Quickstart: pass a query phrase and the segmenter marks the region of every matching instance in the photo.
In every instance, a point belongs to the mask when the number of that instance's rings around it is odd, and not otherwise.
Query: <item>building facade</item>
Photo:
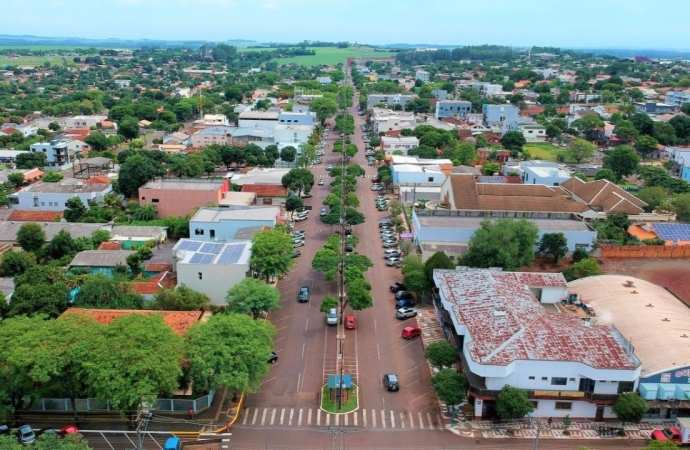
[[[210,204],[219,205],[229,189],[229,179],[216,180],[208,179],[163,179],[149,182],[139,188],[139,201],[140,205],[151,204],[156,206],[159,217],[173,216],[183,217],[193,212],[195,208],[200,208]]]
[[[404,108],[407,103],[413,101],[414,97],[413,95],[401,94],[369,94],[367,97],[367,108],[370,108],[378,104],[384,104],[389,107],[393,107],[399,105]]]
[[[280,218],[280,208],[276,206],[256,207],[214,208],[200,208],[189,222],[190,232],[190,237],[196,240],[224,242],[233,240],[238,231],[243,228],[259,227],[266,226],[274,229]]]
[[[440,100],[436,102],[435,117],[436,119],[440,120],[447,117],[459,117],[464,118],[467,114],[471,112],[472,105],[471,102],[462,100]]]
[[[387,154],[392,154],[393,152],[400,151],[403,155],[407,154],[408,150],[419,147],[419,139],[413,136],[405,137],[406,136],[394,137],[384,136],[380,138],[381,142],[381,149]]]

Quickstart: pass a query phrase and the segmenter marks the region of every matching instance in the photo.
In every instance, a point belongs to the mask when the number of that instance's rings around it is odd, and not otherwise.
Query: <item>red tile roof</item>
[[[561,274],[545,274],[497,272],[487,270],[461,271],[442,270],[435,273],[444,302],[451,304],[458,323],[463,323],[472,339],[466,349],[470,356],[477,364],[486,365],[505,366],[519,360],[530,360],[566,362],[575,362],[599,369],[634,369],[641,364],[628,350],[626,342],[612,325],[596,325],[584,326],[581,319],[575,315],[548,312],[534,295],[530,288],[553,287],[565,288],[565,281]]]
[[[643,213],[647,203],[643,201],[607,180],[598,180],[590,182],[585,182],[575,176],[561,183],[561,187],[590,206],[607,213],[613,213],[620,212],[630,214],[638,214]]]
[[[22,210],[13,210],[8,217],[7,220],[12,221],[39,222],[53,222],[59,220],[62,216],[62,211],[44,211]]]
[[[43,174],[44,176],[44,172],[37,168],[33,168],[35,169],[31,169],[24,173],[24,180],[29,181],[42,176]]]
[[[107,241],[102,243],[101,243],[98,249],[99,250],[121,250],[122,248],[122,244],[121,242],[111,241]]]
[[[176,334],[182,335],[186,333],[188,329],[201,319],[203,311],[164,311],[142,310],[121,310],[99,309],[68,308],[61,317],[68,314],[83,314],[92,318],[97,322],[102,324],[107,325],[117,318],[132,314],[140,314],[149,315],[158,314],[162,315],[165,322]]]
[[[86,184],[110,184],[112,180],[105,176],[93,176],[83,182]]]
[[[159,272],[172,271],[172,265],[171,263],[161,262],[148,262],[145,267],[145,271],[148,272]]]
[[[63,133],[62,132],[63,136],[68,136],[73,138],[74,139],[82,140],[83,141],[90,133],[90,129],[86,128],[84,129],[74,129],[68,130]]]
[[[280,185],[264,184],[266,185],[258,184],[244,184],[242,188],[241,192],[251,192],[255,193],[259,197],[286,197],[288,194],[288,189]]]

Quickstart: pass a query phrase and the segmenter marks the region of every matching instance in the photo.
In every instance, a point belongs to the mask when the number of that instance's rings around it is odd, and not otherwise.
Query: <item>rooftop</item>
[[[244,221],[259,220],[268,221],[275,220],[279,213],[280,207],[254,207],[242,209],[210,208],[200,208],[192,218],[190,222],[219,222],[223,220],[239,220]]]
[[[198,241],[190,239],[182,239],[174,246],[173,250],[177,255],[178,264],[213,265],[248,264],[251,257],[251,242],[247,241],[239,241],[227,243],[211,243],[203,241]]]
[[[603,179],[590,182],[585,182],[577,177],[573,177],[561,183],[561,187],[590,206],[605,212],[623,212],[629,214],[639,214],[644,212],[644,208],[648,205],[643,201],[611,182]]]
[[[113,226],[110,232],[112,237],[144,238],[157,239],[166,231],[166,227],[152,226]]]
[[[53,222],[62,218],[62,211],[45,211],[23,210],[12,210],[7,220],[11,221],[30,222]]]
[[[627,342],[613,326],[608,324],[585,325],[579,317],[563,313],[550,313],[539,302],[530,288],[549,287],[565,287],[565,281],[561,274],[500,272],[489,270],[434,270],[434,278],[446,302],[451,304],[458,323],[466,326],[472,341],[465,345],[470,357],[478,364],[503,366],[519,360],[532,360],[570,362],[578,362],[597,369],[636,369],[640,362],[627,349]]]
[[[87,193],[99,193],[111,189],[111,184],[105,184],[91,183],[87,184],[80,180],[69,178],[65,178],[59,182],[53,183],[40,182],[25,187],[18,192],[47,193],[64,193],[68,194]]]
[[[244,192],[228,191],[223,199],[222,198],[219,204],[221,206],[226,206],[235,205],[248,206],[252,204],[256,195],[252,192]]]
[[[77,253],[69,265],[72,267],[114,267],[118,264],[126,265],[126,258],[136,252],[129,250],[88,250]]]
[[[683,303],[663,288],[643,280],[623,275],[608,275],[581,279],[569,283],[569,291],[578,293],[596,312],[596,316],[592,321],[600,326],[612,324],[634,345],[634,351],[642,363],[641,378],[677,367],[690,366],[690,347],[687,342],[690,335],[690,309]],[[628,281],[633,281],[632,286],[628,286]]]
[[[139,189],[172,190],[182,190],[187,191],[191,190],[204,191],[218,191],[226,181],[226,179],[201,179],[197,180],[193,179],[164,179],[158,180],[150,181]]]
[[[279,114],[278,112],[274,112],[256,111],[253,110],[249,111],[242,111],[239,115],[239,119],[242,120],[260,119],[263,120],[278,120]]]
[[[415,156],[391,155],[391,160],[393,165],[407,164],[422,165],[452,165],[452,161],[448,159],[422,159]]]
[[[165,322],[176,334],[183,335],[196,323],[202,318],[203,311],[165,311],[143,310],[125,310],[93,309],[69,308],[60,316],[62,317],[68,314],[83,314],[92,318],[97,322],[106,325],[110,324],[115,319],[132,314],[138,314],[149,315],[160,314]]]
[[[288,189],[280,184],[275,185],[271,184],[243,184],[242,187],[242,192],[250,192],[255,193],[257,197],[286,197],[288,194]]]
[[[476,229],[480,227],[482,222],[487,217],[468,217],[446,216],[429,216],[417,215],[419,222],[422,227],[466,228]],[[579,220],[532,219],[526,218],[529,222],[533,223],[543,232],[583,231],[591,231],[587,224]]]
[[[91,237],[94,231],[102,229],[108,230],[108,226],[104,224],[76,223],[60,222],[54,222],[37,222],[41,225],[46,236],[46,241],[49,241],[62,230],[68,231],[73,238],[84,237]],[[12,221],[0,221],[0,241],[5,242],[15,242],[17,233],[21,226],[26,222]]]

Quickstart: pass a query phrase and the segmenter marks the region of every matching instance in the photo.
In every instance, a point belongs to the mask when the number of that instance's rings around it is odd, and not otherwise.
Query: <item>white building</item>
[[[265,128],[275,128],[279,123],[279,112],[271,112],[255,111],[244,111],[239,114],[238,127],[243,128],[252,128],[256,127]]]
[[[85,128],[89,128],[103,121],[107,120],[107,116],[103,115],[80,115],[65,119],[65,129]]]
[[[28,210],[55,211],[64,211],[67,202],[70,198],[79,197],[88,209],[90,200],[100,202],[106,194],[112,192],[112,188],[111,184],[92,183],[84,183],[83,181],[72,178],[65,178],[59,182],[53,183],[41,182],[29,185],[14,193],[8,196],[11,201],[10,207],[13,209]]]
[[[212,243],[187,239],[181,239],[175,246],[172,252],[173,270],[177,272],[177,278],[178,286],[184,285],[208,296],[214,305],[226,305],[226,297],[228,290],[241,281],[249,274],[251,253],[251,241],[240,241],[232,243]]]
[[[72,168],[72,161],[68,141],[54,140],[49,142],[36,143],[30,145],[30,151],[34,153],[42,153],[46,156],[47,166],[61,170]]]
[[[255,207],[217,208],[200,208],[190,220],[189,225],[190,237],[197,240],[216,242],[224,242],[233,240],[238,231],[243,228],[261,227],[265,226],[274,228],[280,217],[280,207],[275,206]]]
[[[683,91],[667,91],[665,99],[665,103],[679,107],[686,103],[690,103],[690,90]]]
[[[415,79],[424,82],[428,82],[430,78],[430,73],[426,71],[422,70],[417,70],[415,75]]]
[[[522,133],[525,138],[526,142],[531,143],[541,143],[546,142],[547,138],[546,131],[546,127],[540,124],[536,123],[525,123],[517,125],[518,131]]]
[[[632,346],[613,325],[597,325],[555,307],[567,294],[567,285],[561,273],[531,273],[503,272],[481,269],[458,268],[458,270],[434,270],[433,280],[439,292],[435,302],[443,311],[442,317],[453,333],[461,355],[462,365],[470,386],[469,401],[474,407],[475,419],[488,418],[498,395],[505,384],[525,390],[534,405],[532,416],[579,419],[602,419],[615,417],[608,402],[605,407],[602,401],[614,400],[619,393],[633,391],[641,369],[641,361],[632,353]]]
[[[515,173],[522,178],[524,184],[536,184],[550,186],[558,186],[572,177],[572,172],[562,165],[551,161],[537,160],[531,161],[507,162],[502,169],[502,174],[507,176],[508,174]]]
[[[230,126],[229,119],[223,114],[205,114],[203,118],[203,124],[210,126]]]
[[[313,132],[314,127],[309,125],[281,125],[283,124],[275,126],[273,137],[275,142],[283,144],[284,143],[299,144],[308,142],[309,138]]]
[[[459,117],[464,118],[467,114],[471,112],[472,105],[471,102],[463,100],[440,100],[436,102],[435,116],[434,117],[438,120],[448,117]]]
[[[324,77],[317,77],[316,80],[319,84],[323,86],[328,85],[332,83],[332,81],[331,77],[327,76],[322,76]]]
[[[408,150],[419,147],[419,138],[412,136],[406,136],[394,137],[384,136],[380,138],[381,142],[381,149],[387,154],[391,154],[396,151],[401,151],[403,155],[406,155]]]
[[[414,101],[414,96],[407,94],[369,94],[367,97],[367,108],[370,108],[378,104],[383,104],[389,107],[393,107],[397,105],[404,107],[409,102]]]
[[[385,108],[371,108],[371,114],[370,119],[374,133],[378,134],[380,132],[395,131],[410,128],[415,128],[417,125],[416,117],[413,112],[397,111]]]

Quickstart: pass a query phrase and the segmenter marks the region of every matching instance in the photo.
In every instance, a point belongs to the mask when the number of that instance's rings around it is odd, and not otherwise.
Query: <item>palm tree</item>
[[[173,156],[167,164],[169,173],[180,178],[185,176],[187,171],[187,166],[185,158],[181,156]]]
[[[135,220],[144,221],[154,220],[157,216],[157,207],[151,204],[145,204],[147,205],[142,205],[135,209],[133,216]]]

